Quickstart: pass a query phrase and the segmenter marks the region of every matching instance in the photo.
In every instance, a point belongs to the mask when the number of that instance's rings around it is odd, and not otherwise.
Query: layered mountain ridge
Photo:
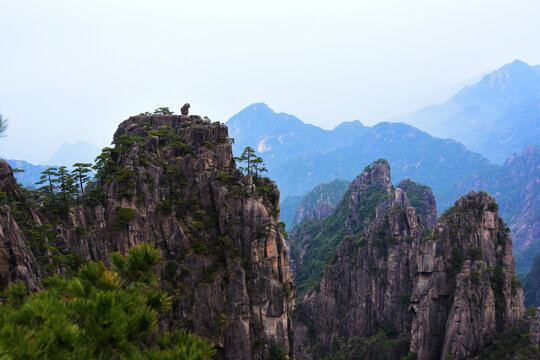
[[[512,237],[514,241],[514,251],[516,256],[519,272],[528,271],[536,253],[540,252],[540,244],[538,240],[540,233],[540,215],[537,203],[540,198],[540,186],[538,180],[540,176],[540,149],[534,145],[529,145],[521,153],[510,156],[502,167],[484,171],[478,171],[474,175],[459,182],[443,197],[444,202],[449,204],[451,199],[469,191],[487,191],[496,197],[500,206],[500,214],[507,222],[512,231]]]
[[[279,217],[279,190],[269,178],[244,175],[236,166],[227,127],[196,116],[139,115],[122,122],[114,136],[114,149],[104,149],[95,182],[80,195],[82,204],[71,208],[65,218],[35,209],[18,186],[7,162],[0,162],[0,271],[2,288],[15,280],[23,280],[30,291],[39,291],[44,278],[55,273],[68,273],[84,260],[107,262],[114,250],[125,254],[133,246],[150,242],[159,249],[163,262],[159,278],[173,300],[171,311],[160,318],[160,328],[167,330],[186,328],[210,340],[216,346],[218,359],[332,358],[413,359],[463,359],[477,355],[520,320],[523,313],[523,294],[516,277],[509,232],[498,215],[495,200],[484,192],[468,193],[438,220],[435,199],[431,189],[407,179],[393,187],[389,162],[381,158],[367,167],[349,185],[342,199],[331,209],[310,213],[291,233],[291,267],[296,276],[294,283],[289,268],[289,257]],[[540,317],[529,317],[527,329],[537,341]],[[335,202],[321,189],[313,198],[315,204]],[[292,316],[296,285],[303,298]]]
[[[394,170],[392,175],[398,179],[412,178],[419,182],[429,185],[437,196],[444,194],[460,179],[471,175],[476,171],[489,169],[495,166],[482,156],[468,150],[461,144],[453,140],[436,138],[409,125],[398,123],[380,123],[371,127],[366,127],[357,122],[345,123],[331,131],[322,129],[303,123],[298,119],[286,114],[276,114],[264,104],[255,104],[248,107],[228,121],[227,125],[235,129],[235,153],[247,146],[254,148],[267,163],[270,177],[275,180],[285,198],[290,195],[303,195],[317,185],[337,179],[351,180],[372,162],[382,157],[388,160]],[[271,147],[261,147],[258,142],[265,138],[273,139],[274,143]],[[346,127],[346,131],[339,131]]]
[[[521,150],[529,144],[540,145],[540,133],[537,126],[540,106],[540,73],[537,66],[533,67],[520,60],[516,60],[484,76],[478,83],[464,88],[450,99],[441,105],[431,106],[421,109],[416,112],[392,118],[391,121],[405,122],[426,131],[435,136],[452,138],[465,144],[469,149],[481,153],[495,163],[502,163],[511,155]]]

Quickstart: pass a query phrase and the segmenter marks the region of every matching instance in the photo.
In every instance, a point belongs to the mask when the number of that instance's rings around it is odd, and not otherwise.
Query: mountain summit
[[[227,121],[231,134],[235,138],[234,153],[241,153],[245,146],[251,146],[258,152],[264,155],[264,159],[269,166],[300,156],[313,153],[323,153],[331,151],[343,146],[350,145],[368,129],[359,121],[345,123],[332,130],[325,130],[319,127],[303,122],[295,116],[284,113],[276,113],[264,103],[256,103],[247,107]]]
[[[508,156],[521,150],[529,143],[540,144],[540,129],[537,125],[540,118],[540,72],[537,67],[533,67],[520,60],[516,60],[485,76],[477,83],[467,86],[442,105],[426,107],[413,113],[393,118],[392,121],[408,123],[430,133],[435,136],[446,138],[452,138],[463,143],[469,148],[482,154],[492,161],[502,163]]]

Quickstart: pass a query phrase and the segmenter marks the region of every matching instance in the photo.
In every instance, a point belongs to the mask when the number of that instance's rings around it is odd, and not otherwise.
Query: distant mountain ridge
[[[235,139],[234,152],[239,155],[245,146],[252,146],[266,162],[270,177],[277,181],[283,200],[289,196],[303,195],[318,184],[338,179],[351,180],[369,164],[382,157],[387,158],[397,179],[414,178],[431,187],[437,195],[445,193],[457,180],[470,175],[480,169],[487,169],[493,166],[487,159],[466,149],[463,145],[453,140],[436,138],[409,125],[392,123],[380,123],[372,127],[363,126],[360,122],[345,123],[332,130],[325,130],[302,122],[296,117],[285,114],[276,114],[265,104],[252,104],[227,122]]]
[[[10,166],[14,169],[19,169],[24,171],[22,172],[15,173],[15,177],[19,183],[26,187],[34,187],[36,182],[40,181],[41,172],[49,168],[49,166],[43,165],[36,165],[20,160],[11,160],[6,160]]]
[[[394,117],[390,121],[407,123],[419,128],[435,136],[446,138],[452,138],[463,143],[470,149],[480,153],[492,161],[501,163],[512,154],[518,152],[529,144],[540,144],[540,129],[538,125],[540,117],[540,66],[531,66],[520,60],[516,60],[503,66],[497,70],[486,75],[478,83],[465,87],[445,103],[435,106],[429,106],[412,113]]]
[[[233,148],[234,154],[240,154],[246,146],[250,146],[262,155],[267,164],[272,166],[302,155],[317,153],[325,153],[354,143],[359,135],[360,136],[368,130],[360,121],[344,122],[332,130],[326,130],[313,125],[304,123],[295,116],[284,113],[276,113],[264,103],[255,103],[245,108],[226,122],[235,141]]]
[[[540,147],[533,145],[529,145],[521,153],[511,156],[502,167],[495,167],[482,171],[478,171],[470,177],[456,183],[452,190],[442,197],[443,206],[447,207],[458,195],[473,191],[483,190],[494,195],[500,207],[500,213],[511,229],[518,272],[528,271],[536,253],[540,252],[540,209],[538,205],[540,198]]]
[[[63,143],[50,159],[43,164],[53,164],[56,166],[65,166],[71,168],[74,163],[93,163],[95,159],[101,152],[101,148],[85,141],[79,141],[73,144],[69,143]]]

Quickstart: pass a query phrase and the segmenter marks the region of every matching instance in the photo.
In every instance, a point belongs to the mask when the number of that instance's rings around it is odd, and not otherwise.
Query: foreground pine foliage
[[[130,249],[128,256],[124,257],[114,253],[111,259],[112,268],[108,269],[103,263],[89,263],[83,266],[75,277],[69,278],[57,275],[46,280],[43,291],[27,296],[25,284],[21,282],[11,285],[2,297],[5,303],[0,306],[0,359],[164,359],[211,359],[216,352],[210,343],[184,330],[158,333],[157,316],[170,308],[170,299],[163,291],[157,290],[158,281],[156,271],[159,264],[159,251],[150,245],[144,244]]]

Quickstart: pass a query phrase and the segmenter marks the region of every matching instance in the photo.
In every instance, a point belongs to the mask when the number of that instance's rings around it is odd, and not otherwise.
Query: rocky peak
[[[75,209],[69,223],[56,225],[57,238],[65,247],[65,251],[73,252],[93,261],[107,261],[113,251],[127,252],[130,247],[145,242],[155,243],[165,261],[160,275],[174,301],[171,313],[163,317],[160,325],[165,329],[187,328],[211,340],[218,350],[217,359],[265,359],[277,350],[292,354],[292,326],[289,316],[293,306],[294,290],[289,270],[289,260],[284,240],[279,227],[279,190],[269,178],[245,176],[236,167],[226,126],[195,115],[141,115],[131,117],[120,124],[114,136],[114,148],[105,150],[95,187],[88,190],[86,203]]]
[[[335,180],[328,183],[319,184],[303,197],[299,205],[293,220],[291,227],[298,226],[305,220],[316,218],[320,219],[333,213],[335,207],[339,202],[343,196],[349,185],[349,182],[342,180]]]
[[[293,225],[299,225],[302,221],[306,220],[310,220],[314,218],[321,219],[333,213],[334,209],[334,205],[333,207],[328,201],[322,200],[317,202],[317,203],[314,207],[310,209],[306,209],[302,207],[302,203],[298,209],[296,218],[297,220]]]
[[[456,359],[471,358],[518,321],[523,313],[523,294],[516,277],[511,240],[507,229],[497,213],[497,205],[492,196],[482,192],[466,194],[436,222],[433,233],[423,226],[424,219],[411,204],[408,193],[426,203],[418,209],[430,214],[436,209],[431,192],[408,181],[400,183],[408,192],[399,187],[377,207],[377,215],[365,233],[352,233],[344,238],[327,264],[319,284],[309,290],[296,310],[295,335],[295,353],[298,359],[314,359],[331,355],[340,358],[372,358],[379,356],[388,359],[400,359],[412,351],[421,360],[446,359],[450,356]],[[341,226],[350,229],[344,221]]]
[[[503,167],[510,169],[513,177],[518,177],[529,176],[540,169],[540,149],[535,145],[527,145],[521,153],[510,156],[505,163]]]
[[[417,184],[409,179],[405,179],[398,184],[397,187],[403,190],[406,194],[411,203],[411,206],[415,208],[417,212],[422,218],[422,224],[427,228],[432,230],[436,224],[437,218],[437,212],[436,201],[433,192],[428,186]]]
[[[6,196],[13,200],[22,200],[22,192],[14,176],[13,171],[10,165],[4,159],[0,159],[0,191],[6,194]]]
[[[413,314],[411,350],[417,353],[419,359],[444,359],[449,355],[454,355],[456,359],[470,358],[476,354],[497,335],[515,324],[523,314],[523,292],[515,275],[515,265],[512,253],[512,243],[508,229],[497,213],[498,207],[493,197],[484,192],[471,192],[456,201],[455,206],[446,211],[439,220],[433,235],[419,245],[419,267],[411,300],[411,310]]]
[[[26,212],[28,216],[32,216],[25,204],[23,199],[21,190],[15,179],[12,169],[5,160],[0,160],[0,290],[3,290],[9,283],[20,280],[25,282],[27,289],[34,292],[40,288],[41,272],[33,254],[27,244],[28,240],[25,236],[13,214],[13,209],[18,213]],[[36,221],[40,221],[36,214]]]
[[[365,168],[363,172],[356,178],[352,181],[349,187],[349,192],[354,193],[360,193],[370,186],[377,186],[384,190],[389,194],[391,190],[390,171],[390,167],[388,162],[384,159],[380,159],[375,162],[369,166]]]

